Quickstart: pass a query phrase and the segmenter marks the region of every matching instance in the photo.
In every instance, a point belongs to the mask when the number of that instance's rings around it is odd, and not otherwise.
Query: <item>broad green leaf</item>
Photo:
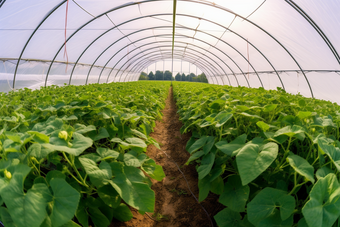
[[[267,218],[261,221],[258,225],[260,227],[274,227],[272,226],[279,227],[291,227],[293,224],[294,218],[293,220],[293,215],[292,215],[288,218],[284,220],[281,220],[280,216],[280,212],[278,210],[274,210],[273,214],[271,215]]]
[[[145,177],[141,170],[134,167],[126,166],[120,163],[110,163],[114,177],[109,183],[114,187],[124,201],[129,205],[139,210],[147,212],[154,212],[155,194],[146,183],[144,183]]]
[[[223,111],[221,112],[215,117],[215,121],[217,122],[215,126],[217,128],[221,127],[222,126],[232,118],[233,114],[231,113],[225,112],[227,111]]]
[[[93,142],[92,139],[91,139],[80,134],[76,132],[74,132],[73,135],[73,140],[71,141],[72,145],[71,147],[65,146],[56,145],[50,144],[44,144],[45,147],[49,149],[53,149],[59,151],[63,151],[70,154],[75,156],[79,156],[82,153],[88,148],[92,146]]]
[[[215,141],[215,137],[213,136],[209,136],[207,140],[205,145],[203,146],[203,150],[204,154],[208,154],[211,150],[214,145]]]
[[[334,173],[334,171],[333,171],[327,167],[325,166],[321,168],[316,171],[316,174],[315,174],[318,180],[321,178],[327,177],[326,176],[330,173]]]
[[[46,179],[47,183],[51,183],[49,182],[54,178],[60,178],[65,180],[66,176],[61,172],[57,170],[52,170],[48,172],[46,176]]]
[[[226,208],[224,209],[214,216],[214,218],[218,226],[223,227],[237,227],[242,226],[241,223],[242,223],[241,219],[241,215],[239,213],[232,210],[228,208]]]
[[[224,190],[219,199],[219,202],[226,206],[232,210],[238,212],[244,212],[245,210],[245,206],[249,196],[250,190],[249,186],[247,185],[243,186],[240,178],[238,175],[234,175],[230,177],[229,177],[227,182],[225,183]]]
[[[319,139],[317,143],[318,144],[319,152],[320,150],[321,154],[325,154],[331,159],[338,171],[340,171],[340,149],[337,147],[332,146],[334,145],[328,145],[324,139]]]
[[[199,202],[201,202],[208,196],[210,189],[211,185],[209,176],[206,176],[206,177],[198,181],[199,193]]]
[[[103,159],[101,160],[111,159],[109,158],[117,159],[119,155],[119,152],[112,150],[108,148],[106,148],[98,147],[96,151],[100,156]]]
[[[88,221],[89,223],[89,217],[86,209],[87,207],[86,208],[86,203],[84,199],[82,198],[81,198],[77,209],[75,215],[79,223],[84,226],[89,226]]]
[[[143,164],[141,168],[143,170],[152,178],[158,181],[161,181],[165,176],[165,174],[161,165],[157,165],[155,161],[152,159],[147,159]]]
[[[292,153],[291,152],[287,158],[290,165],[296,172],[303,176],[314,184],[315,181],[314,176],[314,167],[309,164],[305,159],[299,156]]]
[[[34,131],[27,131],[29,132],[25,132],[31,135],[34,135],[33,139],[35,142],[42,143],[49,143],[49,137],[46,135],[45,134]]]
[[[210,153],[208,154],[203,156],[201,163],[197,170],[199,177],[200,180],[204,178],[205,176],[209,174],[211,170],[214,163],[215,158],[215,154],[214,153]]]
[[[223,193],[224,189],[224,184],[223,180],[221,176],[218,176],[215,180],[211,181],[211,184],[210,191],[215,194],[220,195]]]
[[[52,201],[50,202],[51,212],[50,216],[51,222],[53,227],[61,226],[67,223],[72,219],[75,214],[79,201],[80,197],[80,193],[67,183],[64,179],[60,178],[51,178],[50,185],[53,193],[52,196]]]
[[[278,144],[271,142],[261,146],[260,145],[249,143],[242,148],[237,155],[236,158],[237,167],[242,181],[242,185],[246,185],[255,179],[268,168],[271,164],[276,158],[278,154]]]
[[[88,209],[89,215],[91,219],[95,226],[96,227],[100,227],[109,226],[110,224],[110,220],[98,209],[100,208],[94,207],[89,207]]]
[[[8,212],[16,219],[12,219],[17,226],[26,226],[39,227],[44,220],[47,214],[46,210],[47,202],[41,190],[34,186],[25,193],[23,189],[23,184],[24,180],[31,169],[25,165],[20,164],[15,166],[10,167],[9,170],[12,174],[12,177],[9,182],[6,186],[2,188],[1,192],[1,196],[8,209]],[[44,184],[37,184],[37,185],[45,187],[47,191],[47,186]]]
[[[133,215],[130,210],[129,207],[122,203],[116,208],[114,208],[113,213],[114,218],[122,222],[126,222],[132,219],[133,217]]]
[[[126,140],[129,144],[130,147],[135,147],[146,148],[147,146],[144,140],[134,137],[135,138],[127,138]]]
[[[96,127],[94,125],[90,125],[86,126],[81,124],[75,124],[74,126],[75,132],[79,133],[80,134],[84,134],[89,132],[92,131],[96,130]]]
[[[295,199],[293,196],[289,195],[284,191],[268,187],[266,187],[257,194],[252,201],[248,203],[247,208],[248,220],[256,226],[259,226],[259,223],[264,222],[269,223],[273,223],[273,216],[278,219],[279,223],[288,219],[292,214],[295,208]],[[279,208],[279,212],[275,213],[278,211],[277,208]],[[268,224],[264,226],[269,226]]]
[[[267,131],[269,130],[270,126],[264,122],[263,121],[259,121],[255,124],[262,129],[262,131],[266,132]]]
[[[302,127],[297,125],[293,125],[293,126],[290,125],[283,128],[282,128],[275,132],[274,137],[280,136],[281,135],[285,135],[292,138],[293,137],[295,137],[302,141],[303,140],[305,139],[305,131]]]
[[[252,115],[248,113],[244,112],[238,114],[242,115],[246,117],[253,118],[261,119],[262,121],[263,118],[257,115]]]
[[[263,111],[266,112],[270,112],[276,109],[277,108],[277,104],[267,104],[269,105],[265,105],[263,108]]]
[[[310,117],[312,114],[312,112],[307,112],[299,111],[297,115],[300,119],[304,119]]]
[[[98,188],[98,194],[99,196],[105,203],[106,204],[111,207],[114,208],[118,207],[121,201],[121,197],[119,195],[116,190],[113,189],[111,185],[105,185],[103,186]]]
[[[28,149],[27,153],[27,157],[32,156],[32,157],[36,157],[38,159],[46,158],[48,155],[54,151],[55,151],[54,149],[50,147],[50,144],[43,144],[33,143]]]
[[[97,141],[101,139],[108,138],[110,136],[106,129],[105,128],[101,128],[98,130],[98,134],[96,134],[93,136],[92,137],[90,136],[93,141]]]
[[[240,150],[245,144],[245,143],[247,136],[246,134],[239,135],[236,139],[229,143],[226,141],[221,141],[215,144],[216,147],[224,153],[228,155],[233,157],[233,156],[237,155]]]
[[[17,227],[17,226],[14,222],[7,208],[1,206],[0,209],[0,214],[1,220],[4,225],[4,226],[9,227]]]
[[[308,225],[308,226],[323,227],[331,227],[338,218],[340,214],[340,187],[339,183],[335,174],[331,173],[325,177],[318,180],[312,189],[309,195],[310,199],[301,210]]]
[[[127,166],[131,166],[136,167],[136,168],[141,166],[141,164],[137,158],[133,155],[128,153],[125,153],[124,156],[124,162]]]
[[[94,161],[89,159],[80,157],[79,160],[80,162],[83,166],[86,172],[90,178],[91,182],[97,187],[99,187],[108,183],[112,176],[110,165],[106,162],[105,161],[101,162],[99,168],[97,165]]]
[[[184,164],[189,165],[190,162],[199,158],[203,156],[204,155],[204,151],[202,150],[197,152],[196,152],[192,155],[190,157],[186,163]]]
[[[192,144],[188,150],[189,153],[191,154],[196,151],[203,147],[206,143],[209,137],[207,136],[202,136],[201,138],[197,140]]]

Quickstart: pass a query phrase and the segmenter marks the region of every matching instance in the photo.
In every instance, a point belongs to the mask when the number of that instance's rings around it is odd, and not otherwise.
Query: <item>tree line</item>
[[[165,71],[165,72],[157,70],[155,74],[152,71],[148,74],[144,72],[142,72],[139,78],[139,80],[165,80],[184,81],[199,82],[208,83],[208,81],[204,73],[197,75],[197,76],[193,73],[188,74],[188,75],[177,73],[175,77],[173,77],[171,72],[168,70]]]

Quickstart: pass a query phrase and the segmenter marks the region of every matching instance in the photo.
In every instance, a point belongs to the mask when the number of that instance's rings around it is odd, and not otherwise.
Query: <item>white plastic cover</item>
[[[0,0],[0,91],[7,91],[24,87],[35,88],[52,85],[101,83],[138,80],[141,71],[171,70],[172,56],[174,60],[173,76],[178,73],[203,72],[207,75],[209,83],[274,89],[280,87],[291,93],[328,100],[340,103],[337,85],[340,81],[340,44],[338,40],[340,36],[340,2],[336,0],[216,0],[212,2],[203,0],[177,0],[174,53],[172,51],[173,0],[48,0]]]

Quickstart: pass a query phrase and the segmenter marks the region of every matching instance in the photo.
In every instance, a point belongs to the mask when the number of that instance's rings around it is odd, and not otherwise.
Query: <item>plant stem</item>
[[[65,159],[73,169],[76,173],[79,178],[80,178],[82,182],[81,184],[85,186],[85,187],[89,187],[86,183],[85,181],[80,174],[74,164],[75,163],[71,163],[66,154],[64,153],[66,152],[62,152],[63,155]],[[71,175],[75,178],[76,178],[72,173]],[[78,180],[77,181],[80,183]]]

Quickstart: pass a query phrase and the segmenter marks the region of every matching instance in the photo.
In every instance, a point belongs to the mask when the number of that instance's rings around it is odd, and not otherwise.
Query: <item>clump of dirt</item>
[[[155,192],[156,197],[155,212],[152,214],[147,214],[143,215],[139,214],[137,210],[131,208],[134,218],[126,223],[116,222],[112,222],[110,226],[139,227],[150,227],[154,226],[161,227],[180,227],[184,226],[201,227],[207,227],[211,226],[211,220],[216,227],[213,216],[222,208],[218,202],[218,196],[211,194],[201,204],[209,214],[207,215],[198,202],[194,198],[188,188],[188,184],[195,197],[198,198],[198,175],[194,165],[184,165],[190,156],[185,149],[186,144],[192,135],[188,133],[181,136],[180,129],[182,125],[177,114],[177,108],[173,97],[172,88],[171,86],[163,114],[163,119],[156,122],[156,126],[150,135],[159,142],[161,146],[161,150],[152,145],[148,146],[147,151],[147,155],[155,160],[157,164],[162,166],[166,176],[160,183],[154,180],[152,188]],[[175,161],[185,175],[185,179],[176,166]]]

